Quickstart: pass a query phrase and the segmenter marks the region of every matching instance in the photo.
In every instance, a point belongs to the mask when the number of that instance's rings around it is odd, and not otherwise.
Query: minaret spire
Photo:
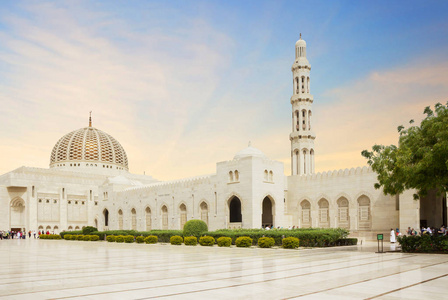
[[[92,127],[92,118],[91,117],[92,111],[90,111],[89,122],[89,127]]]
[[[314,143],[315,135],[312,129],[311,123],[312,119],[312,109],[313,97],[310,93],[310,72],[311,66],[306,57],[306,43],[302,38],[300,32],[300,38],[295,45],[295,59],[292,66],[293,80],[293,94],[289,102],[292,104],[292,131],[290,135],[291,147],[291,175],[304,175],[313,174],[315,169],[314,162]]]

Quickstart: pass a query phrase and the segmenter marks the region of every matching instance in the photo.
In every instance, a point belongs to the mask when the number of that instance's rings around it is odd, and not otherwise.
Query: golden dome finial
[[[302,39],[301,34],[300,32],[300,39]]]
[[[92,111],[90,111],[89,122],[89,127],[92,127],[92,122],[91,115]]]

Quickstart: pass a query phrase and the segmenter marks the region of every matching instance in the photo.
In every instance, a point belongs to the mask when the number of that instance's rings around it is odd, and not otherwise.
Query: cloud
[[[315,102],[314,122],[316,135],[316,170],[321,171],[366,165],[366,161],[359,153],[364,149],[370,149],[375,144],[397,144],[398,136],[396,128],[400,125],[407,126],[410,119],[420,121],[424,118],[423,109],[427,106],[433,106],[436,102],[446,103],[448,92],[448,62],[440,58],[434,58],[424,61],[414,61],[405,66],[400,66],[390,70],[380,70],[374,71],[366,77],[329,91],[324,94],[330,104],[320,105],[317,98]]]

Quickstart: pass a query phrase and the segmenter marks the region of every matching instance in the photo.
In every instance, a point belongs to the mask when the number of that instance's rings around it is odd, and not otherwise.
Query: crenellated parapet
[[[346,177],[356,175],[369,174],[373,174],[375,173],[370,166],[364,166],[362,167],[353,168],[347,169],[349,168],[343,169],[326,171],[313,174],[309,174],[297,176],[292,177],[296,178],[301,181],[315,180],[324,179],[332,179],[342,177]]]

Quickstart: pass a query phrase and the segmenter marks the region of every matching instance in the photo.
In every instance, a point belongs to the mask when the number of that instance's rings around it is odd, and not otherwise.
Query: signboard
[[[377,240],[383,240],[383,234],[377,234]]]

